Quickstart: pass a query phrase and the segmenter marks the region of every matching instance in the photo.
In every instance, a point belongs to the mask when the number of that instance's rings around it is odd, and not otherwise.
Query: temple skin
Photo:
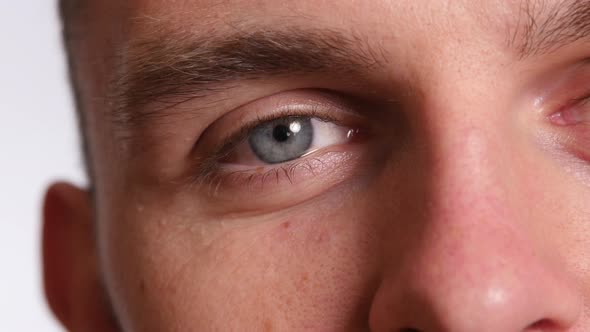
[[[584,332],[590,327],[590,1],[532,0],[373,0],[369,1],[183,0],[65,0],[67,49],[81,123],[90,182],[87,188],[56,182],[46,192],[43,220],[43,267],[46,297],[52,312],[68,331],[257,331]],[[246,125],[286,109],[295,113],[309,108],[355,133],[352,140],[321,148],[283,166],[228,164],[222,146]]]

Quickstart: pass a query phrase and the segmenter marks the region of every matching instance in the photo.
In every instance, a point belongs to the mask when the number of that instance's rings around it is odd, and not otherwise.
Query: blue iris
[[[309,117],[286,117],[264,123],[254,128],[250,134],[248,140],[250,146],[255,155],[262,161],[269,164],[274,164],[288,161],[299,158],[309,150],[313,140],[313,126]]]

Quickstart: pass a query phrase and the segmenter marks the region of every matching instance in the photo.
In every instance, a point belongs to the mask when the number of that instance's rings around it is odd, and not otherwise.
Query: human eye
[[[555,125],[557,135],[551,140],[557,143],[567,152],[579,160],[590,163],[590,66],[587,65],[580,70],[563,84],[558,84],[559,87],[547,97],[548,101],[546,106],[548,118],[551,124]]]
[[[350,142],[356,133],[356,129],[335,123],[331,120],[321,118],[320,115],[287,115],[272,120],[264,121],[247,132],[244,139],[230,151],[223,161],[226,167],[230,165],[234,167],[255,166],[265,166],[284,163],[303,158],[322,149]]]
[[[574,99],[567,103],[566,106],[559,110],[558,112],[551,114],[550,118],[553,123],[558,125],[565,126],[570,126],[584,124],[590,125],[590,91],[589,95]]]
[[[205,131],[197,144],[196,154],[206,157],[198,159],[201,169],[195,178],[199,183],[204,184],[217,196],[241,197],[249,201],[262,197],[279,198],[286,195],[300,199],[316,195],[349,178],[366,156],[366,139],[370,130],[363,116],[357,111],[354,102],[327,92],[307,91],[296,91],[281,94],[253,102],[233,111],[219,119]]]

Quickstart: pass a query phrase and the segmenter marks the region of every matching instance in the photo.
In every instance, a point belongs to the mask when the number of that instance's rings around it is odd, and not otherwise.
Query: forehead
[[[583,28],[590,19],[590,0],[460,0],[450,1],[428,0],[374,0],[370,1],[356,0],[343,1],[331,0],[317,1],[313,0],[293,1],[256,0],[248,1],[235,0],[215,1],[189,0],[132,0],[123,2],[108,0],[92,2],[96,8],[90,10],[91,15],[103,16],[95,26],[103,25],[97,29],[111,35],[122,44],[132,43],[139,38],[165,38],[170,33],[205,35],[212,33],[231,33],[236,30],[260,29],[273,29],[283,26],[298,26],[318,28],[341,29],[343,33],[352,33],[367,39],[401,49],[416,48],[441,52],[431,47],[444,43],[449,48],[459,46],[463,49],[474,44],[486,45],[491,49],[503,49],[507,46],[522,53],[536,53],[535,47],[555,44],[552,38],[556,36],[566,42],[579,34],[567,30],[572,27]],[[562,17],[569,17],[573,22],[563,22]],[[120,30],[124,30],[126,39],[122,41],[123,35]]]
[[[411,0],[394,1],[390,0],[351,0],[347,1],[329,0],[278,1],[274,0],[257,0],[249,1],[237,0],[215,1],[189,0],[133,0],[130,5],[130,23],[134,23],[136,33],[146,33],[153,32],[154,27],[164,28],[194,29],[201,32],[216,28],[232,28],[237,29],[253,25],[289,25],[302,24],[323,27],[350,29],[359,30],[365,34],[378,33],[377,37],[404,35],[403,33],[421,31],[434,36],[438,33],[452,34],[472,32],[496,35],[516,27],[520,20],[519,15],[523,8],[537,8],[529,3],[538,0],[528,0],[523,4],[523,0],[423,0],[419,1]],[[470,30],[459,29],[470,25]]]
[[[328,0],[279,1],[273,0],[226,0],[220,1],[186,0],[132,0],[129,6],[139,12],[155,15],[170,14],[177,18],[184,18],[192,21],[195,14],[201,14],[203,19],[212,19],[227,18],[232,16],[247,17],[254,19],[262,19],[265,14],[273,16],[278,15],[288,17],[295,17],[299,15],[309,17],[329,16],[334,22],[342,20],[342,16],[378,20],[390,17],[397,12],[409,19],[416,19],[422,16],[443,16],[451,14],[474,14],[488,16],[496,16],[500,11],[504,11],[508,8],[517,9],[524,7],[538,7],[534,4],[542,0],[387,0],[350,0],[346,1]],[[558,0],[544,1],[543,6],[549,5]],[[380,23],[387,23],[387,21],[380,21]]]

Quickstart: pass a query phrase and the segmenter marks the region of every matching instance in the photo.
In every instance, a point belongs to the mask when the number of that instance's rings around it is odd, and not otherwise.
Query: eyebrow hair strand
[[[545,0],[522,0],[519,21],[516,31],[512,39],[511,44],[515,44],[518,39],[522,42],[516,46],[520,60],[521,59],[547,54],[567,45],[585,39],[590,40],[590,0],[562,0],[555,5],[549,6]]]
[[[123,52],[125,60],[121,67],[125,69],[113,82],[111,99],[117,107],[113,110],[115,120],[126,125],[132,125],[158,115],[163,110],[151,111],[142,110],[143,106],[153,102],[164,104],[164,108],[169,108],[184,102],[210,94],[234,82],[284,75],[302,75],[311,73],[328,72],[344,74],[361,73],[387,62],[387,54],[383,49],[373,50],[366,41],[357,36],[332,30],[317,30],[287,29],[276,30],[235,31],[225,35],[213,35],[169,34],[166,38],[150,39],[136,42]]]

